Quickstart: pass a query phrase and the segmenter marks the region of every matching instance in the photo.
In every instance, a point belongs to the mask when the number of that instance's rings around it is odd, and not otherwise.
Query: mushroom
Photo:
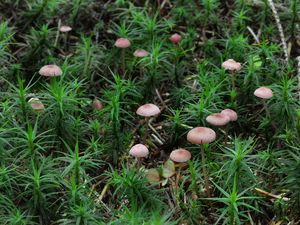
[[[124,38],[118,38],[115,42],[115,46],[118,48],[123,48],[121,49],[127,48],[131,46],[131,44],[129,40],[130,39]]]
[[[209,182],[208,171],[207,173],[206,166],[206,161],[205,154],[204,150],[208,148],[208,144],[212,142],[216,139],[216,135],[215,131],[209,128],[205,127],[197,127],[190,130],[187,135],[187,139],[190,143],[194,144],[201,145],[201,153],[203,173],[205,181],[205,187],[208,197],[210,197]]]
[[[271,116],[267,106],[266,101],[267,100],[273,97],[273,93],[272,89],[265,87],[261,87],[259,88],[258,88],[254,91],[254,95],[257,97],[262,99],[263,106],[265,111],[268,118],[271,118]],[[276,126],[273,121],[272,124],[272,125],[276,130]]]
[[[230,121],[230,117],[224,114],[220,113],[216,113],[212,114],[206,117],[206,121],[212,125],[217,126],[223,126],[227,125]]]
[[[260,98],[263,99],[269,99],[273,97],[273,93],[271,89],[266,87],[261,87],[257,89],[256,89],[254,93],[255,96]]]
[[[173,150],[170,155],[170,159],[176,163],[182,163],[186,162],[191,159],[191,154],[188,150],[181,148],[179,149]]]
[[[124,38],[118,38],[115,42],[115,46],[122,49],[122,53],[120,54],[122,54],[121,59],[122,57],[122,72],[124,75],[125,71],[125,49],[131,46],[131,44],[129,40],[130,39]]]
[[[230,109],[225,109],[221,111],[221,114],[223,114],[229,117],[232,122],[237,120],[238,119],[238,115],[237,114],[234,110]]]
[[[33,109],[38,112],[42,112],[46,109],[45,108],[43,104],[39,98],[30,98],[28,101],[28,102]]]
[[[136,158],[138,163],[138,167],[140,167],[141,161],[139,161],[143,158],[144,158],[148,157],[149,153],[149,151],[147,147],[145,145],[141,144],[137,144],[133,146],[132,146],[129,152],[130,155]]]
[[[61,76],[62,74],[62,70],[57,65],[51,64],[50,65],[46,65],[40,68],[39,73],[40,75],[48,77],[54,77]]]
[[[149,52],[145,50],[141,49],[137,49],[133,54],[134,56],[140,58],[147,57],[149,54]]]
[[[177,44],[179,44],[182,38],[181,35],[180,35],[177,33],[176,33],[172,35],[169,39],[172,43]]]
[[[92,107],[96,110],[100,110],[103,109],[103,106],[100,100],[96,98],[95,97],[92,103]]]
[[[241,63],[237,62],[236,61],[232,59],[230,59],[226,60],[226,61],[222,63],[222,67],[226,70],[230,71],[231,72],[231,76],[232,88],[235,89],[235,73],[241,70],[242,66]]]
[[[236,62],[236,61],[232,59],[230,59],[226,60],[226,61],[222,63],[222,67],[226,70],[228,70],[234,72],[240,71],[242,67],[241,64],[242,63]]]
[[[173,150],[170,155],[170,159],[174,162],[179,164],[179,169],[178,173],[176,177],[176,181],[175,182],[177,188],[180,178],[181,166],[182,168],[181,164],[186,162],[190,160],[191,158],[191,154],[188,150],[181,148],[179,149]]]
[[[229,117],[231,123],[232,122],[233,122],[237,120],[238,119],[238,115],[237,114],[234,110],[230,109],[225,109],[221,111],[221,115],[222,114],[228,117]],[[228,130],[229,122],[227,126],[225,126],[225,136],[226,134],[225,138],[224,143],[225,141],[225,145],[227,145],[227,139],[229,135],[228,134]]]
[[[60,32],[65,33],[70,32],[72,29],[70,26],[64,25],[60,27],[59,30]]]
[[[65,49],[67,49],[68,35],[68,34],[72,29],[72,27],[65,25],[64,25],[60,27],[59,30],[61,32],[65,34],[63,34],[64,38],[64,45]]]
[[[148,135],[148,125],[150,118],[156,116],[161,113],[160,109],[155,105],[151,103],[148,103],[141,106],[137,109],[136,114],[140,116],[145,117],[145,123],[146,125],[144,137],[144,142],[146,142],[146,139]]]
[[[137,49],[133,54],[135,57],[140,58],[147,57],[149,54],[149,52],[145,50],[141,49]],[[140,69],[140,74],[142,77],[143,71],[143,67],[140,65],[139,71]]]

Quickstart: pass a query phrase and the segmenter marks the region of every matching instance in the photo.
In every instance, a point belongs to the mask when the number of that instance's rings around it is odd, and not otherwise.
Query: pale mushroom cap
[[[160,110],[157,106],[151,103],[146,103],[148,104],[145,104],[141,106],[137,109],[136,113],[141,116],[146,117],[156,116],[156,115],[160,114],[161,111]]]
[[[30,98],[28,101],[29,104],[30,102],[30,106],[35,110],[39,112],[45,111],[44,110],[45,108],[43,104],[40,100],[41,99],[35,98]]]
[[[188,150],[181,148],[179,149],[173,150],[170,155],[170,159],[175,162],[180,163],[186,162],[191,159],[191,154]]]
[[[269,99],[273,97],[273,91],[269,88],[265,87],[261,87],[257,89],[256,89],[254,93],[255,96],[263,99]]]
[[[39,74],[43,76],[47,76],[51,77],[60,76],[62,75],[62,70],[57,65],[51,64],[50,65],[46,65],[42,67],[39,71]]]
[[[60,32],[61,32],[65,33],[70,31],[73,29],[69,26],[64,25],[59,28]]]
[[[242,66],[241,63],[237,62],[236,61],[232,59],[230,59],[226,60],[226,61],[222,63],[222,67],[226,70],[233,71],[237,71],[241,70]]]
[[[137,144],[135,145],[130,149],[129,154],[134,157],[141,158],[147,157],[149,153],[149,151],[147,147],[145,145],[141,144]]]
[[[145,51],[147,50],[140,49],[136,49],[138,50],[134,50],[136,51],[132,54],[136,57],[140,57],[139,58],[145,57],[149,55],[149,52]]]
[[[205,127],[196,127],[189,131],[187,135],[187,139],[190,143],[195,144],[207,144],[212,142],[216,139],[216,135],[215,131],[209,128]]]
[[[224,114],[220,113],[216,113],[211,115],[210,114],[207,118],[206,116],[206,121],[212,125],[217,126],[223,126],[229,123],[230,121],[230,117]]]
[[[174,34],[169,38],[172,43],[177,44],[181,41],[182,38],[181,35],[180,35],[176,33]]]
[[[101,110],[103,107],[102,103],[101,102],[101,101],[96,98],[95,97],[92,103],[92,107],[97,110]]]
[[[130,47],[131,43],[130,42],[127,38],[118,38],[115,43],[115,46],[118,48],[126,48]]]
[[[229,117],[230,119],[230,121],[236,121],[238,119],[238,115],[237,114],[234,110],[230,109],[225,109],[221,111],[221,114],[223,114]]]

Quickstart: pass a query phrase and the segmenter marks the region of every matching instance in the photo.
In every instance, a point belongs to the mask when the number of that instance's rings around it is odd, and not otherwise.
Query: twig
[[[165,141],[156,130],[151,124],[151,121],[149,121],[148,125],[149,127],[156,135],[161,141],[162,142],[164,142]]]
[[[97,202],[98,204],[101,200],[102,201],[103,198],[107,191],[109,187],[110,183],[108,182],[104,187],[98,199],[97,198]]]
[[[247,26],[247,28],[248,30],[255,40],[258,45],[260,42],[258,37],[251,28],[252,27]]]
[[[280,18],[279,17],[275,6],[273,0],[268,0],[268,2],[273,13],[279,33],[281,40],[284,52],[286,62],[288,62],[289,57],[288,52],[287,43],[286,43],[284,34],[282,26],[280,22]]]
[[[151,134],[152,137],[161,145],[165,144],[154,134]]]
[[[258,188],[255,188],[256,191],[260,193],[268,196],[274,198],[278,199],[282,199],[284,201],[289,201],[290,199],[286,197],[284,197],[281,195],[276,195],[263,190]]]
[[[160,101],[163,106],[163,108],[167,109],[168,111],[169,109],[167,105],[166,105],[161,96],[157,88],[155,88],[155,90],[156,94]]]
[[[59,38],[61,23],[61,19],[59,19],[58,22],[56,36],[54,44],[54,48],[55,46],[56,48],[57,44]]]

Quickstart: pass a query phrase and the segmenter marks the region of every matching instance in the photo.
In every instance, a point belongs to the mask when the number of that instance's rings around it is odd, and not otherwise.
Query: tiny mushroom
[[[127,48],[131,46],[131,44],[129,40],[130,39],[124,38],[118,38],[115,42],[115,46],[118,48]]]
[[[43,112],[45,108],[43,104],[39,98],[30,98],[28,101],[28,102],[33,109],[38,112]]]
[[[99,110],[103,109],[103,106],[100,100],[96,98],[94,98],[92,103],[92,107],[97,110]]]
[[[187,139],[190,143],[195,144],[200,144],[205,146],[203,147],[201,147],[201,152],[202,164],[203,172],[205,183],[205,187],[208,197],[210,197],[209,181],[209,177],[208,173],[206,169],[206,160],[205,155],[204,148],[206,148],[206,144],[208,144],[212,142],[216,139],[216,135],[215,131],[209,128],[205,127],[196,127],[189,131],[187,135]]]
[[[212,142],[216,139],[216,135],[215,131],[209,128],[205,127],[196,127],[189,131],[187,135],[187,139],[190,143],[195,144],[208,144]]]
[[[241,63],[237,62],[236,61],[232,59],[230,59],[226,60],[226,61],[222,63],[222,67],[226,70],[233,71],[237,71],[241,70],[242,66],[241,67]]]
[[[191,154],[188,150],[181,148],[179,149],[173,150],[170,155],[170,158],[173,162],[181,164],[182,163],[184,163],[190,160],[191,158]],[[180,179],[180,175],[181,167],[179,167],[179,169],[175,182],[175,186],[178,187],[178,184]]]
[[[59,30],[60,32],[65,33],[69,32],[73,29],[69,26],[64,25],[60,27]]]
[[[238,119],[238,115],[237,114],[234,110],[230,109],[225,109],[221,111],[221,114],[223,114],[229,117],[230,119],[230,121],[236,121]]]
[[[210,114],[207,118],[206,116],[206,121],[212,125],[217,126],[223,126],[229,123],[230,121],[230,117],[225,114],[220,113],[216,113],[211,115]]]
[[[256,89],[254,93],[255,96],[263,99],[269,99],[273,97],[273,93],[271,89],[266,87],[261,87],[257,89]]]
[[[61,76],[62,74],[62,70],[57,65],[51,64],[50,65],[46,65],[40,68],[39,73],[40,75],[48,77],[52,77]]]
[[[182,163],[186,162],[191,159],[191,154],[188,150],[181,148],[179,149],[173,150],[170,155],[170,159],[175,162],[178,163]]]
[[[148,131],[147,126],[149,122],[150,117],[157,116],[161,112],[159,108],[155,105],[151,103],[147,103],[139,107],[136,112],[139,115],[145,117],[146,121],[146,127],[144,137],[144,141],[145,143],[148,135]]]
[[[139,115],[145,117],[150,117],[155,116],[159,114],[160,114],[161,111],[160,110],[157,106],[151,103],[146,103],[148,104],[145,104],[139,107],[136,112]]]
[[[131,148],[129,152],[131,156],[138,158],[143,158],[148,157],[149,153],[149,151],[147,147],[145,145],[141,144],[137,144],[135,145]]]
[[[182,38],[181,35],[180,35],[176,33],[172,35],[169,39],[172,43],[177,44],[181,41]]]
[[[124,73],[125,75],[125,49],[131,46],[131,44],[129,40],[130,39],[124,38],[118,38],[115,42],[115,44],[114,44],[117,48],[121,48],[122,50],[121,57],[122,63],[121,67],[123,75]]]
[[[140,58],[147,57],[149,54],[150,53],[145,50],[141,49],[137,49],[133,54],[134,56]]]
[[[255,96],[262,99],[263,106],[265,111],[268,118],[271,118],[271,115],[267,106],[266,101],[267,100],[273,97],[273,93],[272,89],[265,87],[261,87],[257,89],[256,89],[254,93]],[[271,124],[276,131],[277,128],[275,124],[274,121],[271,121]]]

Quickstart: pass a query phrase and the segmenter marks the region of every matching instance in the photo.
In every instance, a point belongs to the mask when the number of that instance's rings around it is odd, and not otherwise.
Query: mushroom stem
[[[266,103],[266,100],[264,99],[262,99],[264,109],[266,113],[266,115],[268,118],[269,120],[271,117],[271,115]],[[272,119],[271,123],[272,127],[276,130],[277,130],[277,128],[274,122],[273,121]]]
[[[148,135],[149,135],[148,132],[148,126],[150,118],[151,117],[146,117],[145,120],[145,128],[143,141],[145,145],[146,144]]]
[[[235,73],[233,72],[231,72],[231,79],[232,87],[235,91],[236,88],[235,83]]]
[[[180,175],[181,171],[181,166],[179,163],[179,169],[176,177],[175,186],[176,188],[180,188],[178,186],[180,178],[181,173]]]
[[[138,157],[136,157],[137,163],[137,169],[140,170],[141,166],[141,159]]]
[[[205,183],[205,187],[206,191],[208,197],[210,198],[211,194],[210,196],[209,182],[208,173],[206,169],[206,161],[205,154],[204,150],[205,146],[204,144],[202,147],[201,145],[201,152],[202,166],[203,174]]]
[[[122,59],[122,72],[124,77],[125,71],[125,49],[122,49],[122,54],[121,52],[122,57],[121,55]]]
[[[68,51],[68,44],[67,46],[68,38],[68,32],[64,34],[64,47],[65,51]]]
[[[225,148],[227,146],[228,136],[228,127],[229,129],[228,125],[229,127],[228,123],[227,125],[225,125],[224,129],[225,135],[224,142]]]

